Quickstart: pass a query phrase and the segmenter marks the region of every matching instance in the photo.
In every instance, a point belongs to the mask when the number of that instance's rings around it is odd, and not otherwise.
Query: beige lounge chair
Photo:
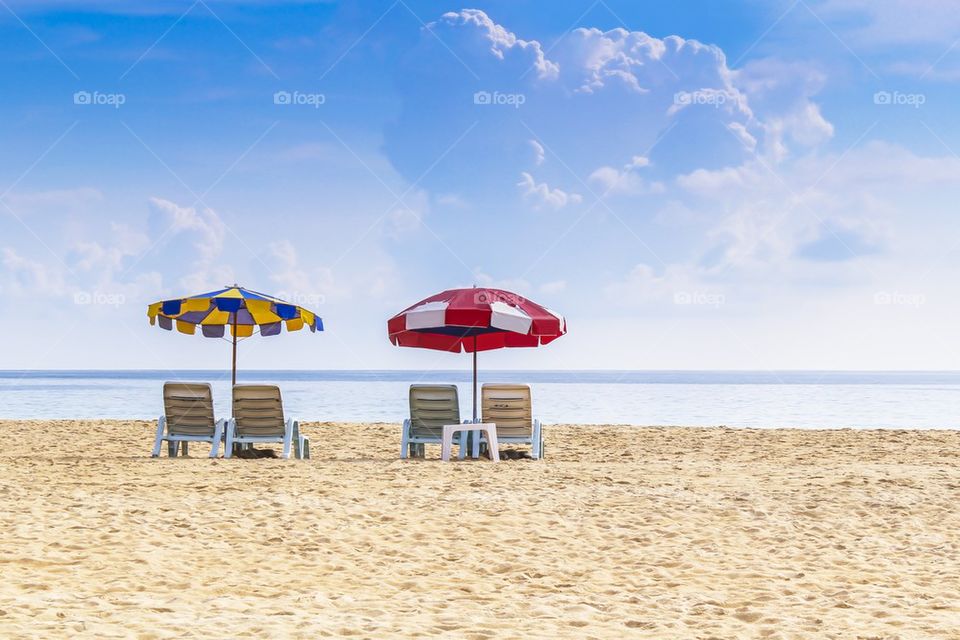
[[[292,418],[285,419],[280,389],[273,385],[263,385],[246,384],[233,386],[233,416],[226,424],[226,443],[224,457],[229,458],[233,455],[234,444],[283,443],[282,457],[288,460],[293,446],[296,458],[309,458],[309,440],[299,434],[299,422]]]
[[[400,458],[405,459],[409,456],[422,458],[425,454],[425,444],[441,444],[444,425],[461,424],[458,394],[456,385],[410,385],[409,395],[410,417],[403,421]],[[461,458],[465,453],[465,446],[460,446]],[[459,438],[466,438],[466,432],[461,432]],[[466,440],[460,440],[461,444]]]
[[[166,382],[163,387],[164,415],[159,417],[152,457],[159,457],[163,440],[168,442],[168,456],[175,458],[180,447],[185,456],[188,452],[188,442],[209,442],[211,446],[210,458],[217,457],[224,428],[224,420],[215,420],[211,386],[207,383]]]
[[[540,421],[533,418],[531,392],[529,385],[515,384],[483,384],[481,392],[482,423],[496,423],[497,439],[499,444],[510,443],[529,444],[532,448],[531,458],[540,459],[544,454],[543,435]],[[485,442],[485,438],[475,438],[473,448],[473,456],[478,457],[481,439]]]

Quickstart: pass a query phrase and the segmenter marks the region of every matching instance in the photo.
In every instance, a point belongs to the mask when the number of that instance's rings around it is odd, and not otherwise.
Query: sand
[[[191,458],[149,459],[154,424],[143,422],[0,422],[0,637],[293,637],[348,636],[742,638],[960,638],[960,433],[944,431],[826,431],[550,426],[547,431],[548,460],[438,462],[433,446],[426,461],[399,461],[397,424],[306,424],[315,457],[309,461],[207,459],[205,446],[194,445]]]

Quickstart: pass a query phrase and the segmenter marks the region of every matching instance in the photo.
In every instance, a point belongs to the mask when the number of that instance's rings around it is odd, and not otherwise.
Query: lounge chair
[[[405,460],[409,455],[415,457],[425,457],[425,444],[441,444],[444,425],[461,423],[457,386],[453,385],[423,385],[410,385],[409,396],[410,418],[403,420],[400,457]],[[468,432],[459,432],[460,455],[462,459],[466,453],[465,440]]]
[[[299,422],[292,418],[285,419],[280,390],[277,386],[245,384],[233,386],[233,416],[226,424],[226,444],[224,457],[229,458],[233,455],[234,444],[283,443],[282,458],[289,459],[292,447],[296,458],[309,458],[309,440],[299,434]]]
[[[198,383],[166,382],[163,387],[164,415],[159,417],[152,457],[159,457],[162,442],[167,440],[169,457],[176,457],[178,449],[182,447],[182,454],[187,455],[189,442],[207,442],[211,444],[210,458],[217,457],[224,428],[224,419],[215,420],[211,385],[206,383]]]
[[[544,457],[544,449],[542,429],[540,421],[532,417],[532,408],[531,391],[529,385],[511,384],[483,384],[481,392],[482,423],[496,423],[498,442],[501,446],[505,443],[529,444],[532,448],[531,456],[534,460]],[[481,440],[485,442],[485,438],[475,438],[473,446],[473,455],[478,457]]]

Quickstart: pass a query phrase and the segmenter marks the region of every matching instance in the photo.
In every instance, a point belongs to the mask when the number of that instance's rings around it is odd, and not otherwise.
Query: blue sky
[[[225,343],[165,333],[147,325],[146,303],[234,283],[285,296],[319,311],[328,331],[244,343],[240,366],[267,368],[455,368],[467,363],[458,356],[391,348],[384,323],[390,315],[440,289],[475,284],[509,288],[567,315],[570,334],[545,349],[483,354],[487,366],[500,368],[889,369],[957,368],[957,203],[960,192],[960,130],[955,117],[960,77],[960,18],[947,2],[836,0],[697,2],[363,2],[3,0],[0,4],[0,292],[3,368],[210,368],[226,362]]]

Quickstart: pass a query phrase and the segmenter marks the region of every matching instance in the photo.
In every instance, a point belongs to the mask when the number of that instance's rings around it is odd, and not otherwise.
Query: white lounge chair
[[[443,425],[461,424],[457,386],[453,385],[423,385],[411,385],[409,393],[410,418],[403,420],[400,457],[405,460],[409,455],[413,457],[425,457],[425,444],[442,444]],[[468,432],[459,432],[460,458],[464,457],[466,452],[465,441]]]
[[[188,442],[207,442],[211,444],[210,458],[217,457],[224,428],[225,420],[214,418],[212,391],[210,384],[199,383],[166,382],[163,387],[164,414],[158,420],[155,442],[151,457],[159,457],[163,440],[168,442],[168,456],[175,458],[180,447],[184,456],[188,454]]]
[[[299,422],[292,418],[285,419],[280,390],[276,385],[234,385],[233,392],[233,416],[226,424],[226,443],[224,457],[232,457],[234,444],[283,443],[282,458],[289,459],[291,452],[291,448],[295,448],[295,458],[309,458],[309,440],[299,434]]]
[[[538,460],[544,456],[544,449],[542,427],[538,419],[533,418],[531,392],[529,385],[515,384],[483,384],[481,392],[482,423],[495,423],[497,428],[497,439],[500,446],[506,443],[528,444],[532,447],[531,457]],[[473,449],[474,457],[478,456],[481,441],[486,442],[486,437],[474,438]]]

